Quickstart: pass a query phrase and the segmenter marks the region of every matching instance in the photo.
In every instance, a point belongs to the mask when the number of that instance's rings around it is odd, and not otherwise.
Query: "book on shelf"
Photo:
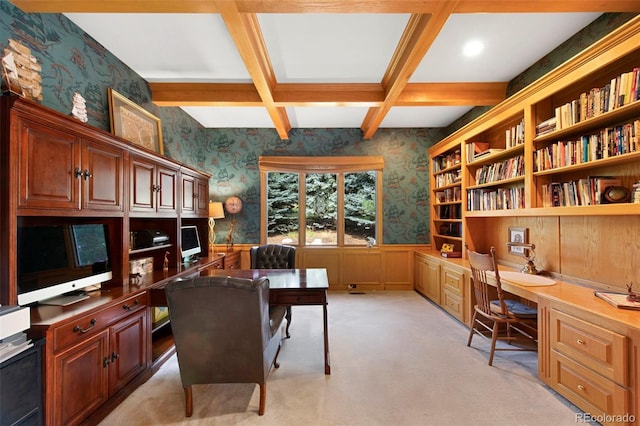
[[[441,256],[445,258],[461,258],[462,256],[462,252],[460,251],[454,251],[450,252],[441,252]]]
[[[629,300],[628,294],[620,293],[609,292],[599,291],[595,291],[594,294],[597,297],[605,301],[611,305],[619,309],[640,310],[640,302]]]
[[[500,149],[495,148],[491,149],[488,149],[479,153],[475,155],[474,159],[476,159],[493,154],[500,153],[498,152],[504,151],[504,149]]]
[[[489,149],[489,143],[485,142],[471,142],[466,145],[466,152],[467,162],[473,161],[477,155]]]

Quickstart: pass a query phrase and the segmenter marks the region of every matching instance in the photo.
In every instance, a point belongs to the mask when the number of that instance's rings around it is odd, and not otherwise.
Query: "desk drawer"
[[[551,348],[582,364],[604,376],[624,386],[629,386],[628,361],[628,338],[624,336],[556,310],[552,310],[550,315],[551,321]]]
[[[459,320],[464,322],[463,301],[462,297],[448,289],[444,289],[442,296],[443,300],[442,299],[444,309]]]
[[[81,316],[62,326],[55,328],[53,332],[53,348],[54,352],[61,350],[73,344],[80,342],[86,338],[95,334],[100,331],[105,329],[108,325],[112,324],[136,311],[146,308],[147,304],[146,291],[138,295],[130,297],[116,304],[92,314]]]
[[[464,274],[460,272],[450,269],[446,267],[442,267],[442,279],[443,287],[459,295],[459,296],[463,296],[464,292]]]
[[[624,415],[629,413],[629,406],[630,394],[629,390],[595,373],[556,351],[551,350],[552,380],[554,389],[566,397],[580,408],[593,415]]]
[[[270,304],[275,305],[321,305],[326,303],[326,292],[323,290],[293,290],[289,291],[285,290],[278,290],[276,291],[270,291]]]

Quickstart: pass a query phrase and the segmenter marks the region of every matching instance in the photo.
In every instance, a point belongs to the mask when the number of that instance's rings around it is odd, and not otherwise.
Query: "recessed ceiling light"
[[[476,56],[481,53],[484,48],[484,44],[481,41],[477,40],[472,40],[468,42],[464,46],[463,50],[463,54],[468,57],[472,57]]]

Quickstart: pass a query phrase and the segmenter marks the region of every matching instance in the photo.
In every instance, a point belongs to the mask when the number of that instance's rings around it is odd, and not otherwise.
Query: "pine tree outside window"
[[[380,243],[377,233],[381,228],[382,194],[381,188],[383,161],[381,157],[260,157],[261,183],[261,219],[264,224],[261,242],[312,247],[319,246],[374,246]]]

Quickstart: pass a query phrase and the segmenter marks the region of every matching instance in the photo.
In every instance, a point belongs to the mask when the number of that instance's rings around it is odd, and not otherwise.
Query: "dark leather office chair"
[[[467,248],[467,255],[472,274],[473,285],[476,301],[467,346],[471,345],[472,338],[476,333],[486,338],[487,330],[491,335],[491,347],[488,365],[492,366],[495,350],[519,351],[526,350],[533,351],[537,350],[537,346],[529,347],[525,346],[504,348],[496,348],[497,340],[504,340],[510,343],[521,340],[525,344],[537,343],[537,309],[515,300],[506,299],[502,288],[498,269],[495,258],[495,250],[492,246],[489,254],[483,254],[472,251]],[[488,283],[487,276],[488,271],[494,271],[496,284],[495,287]],[[501,333],[501,325],[505,325],[506,335]],[[492,295],[492,289],[497,291],[497,300]],[[518,332],[513,336],[512,331]]]
[[[292,246],[275,244],[266,244],[268,245],[255,246],[250,249],[250,269],[295,269],[295,256],[296,248]],[[287,306],[285,316],[287,320],[286,331],[286,338],[290,338],[289,328],[291,323],[292,314],[291,313],[291,306]]]
[[[185,416],[190,417],[193,411],[192,386],[198,384],[221,383],[257,383],[260,387],[259,415],[264,415],[266,395],[266,381],[272,365],[278,368],[277,357],[280,349],[281,335],[280,328],[285,312],[285,307],[269,307],[269,287],[267,278],[247,279],[216,276],[197,278],[169,283],[165,289],[181,378],[185,394]]]

